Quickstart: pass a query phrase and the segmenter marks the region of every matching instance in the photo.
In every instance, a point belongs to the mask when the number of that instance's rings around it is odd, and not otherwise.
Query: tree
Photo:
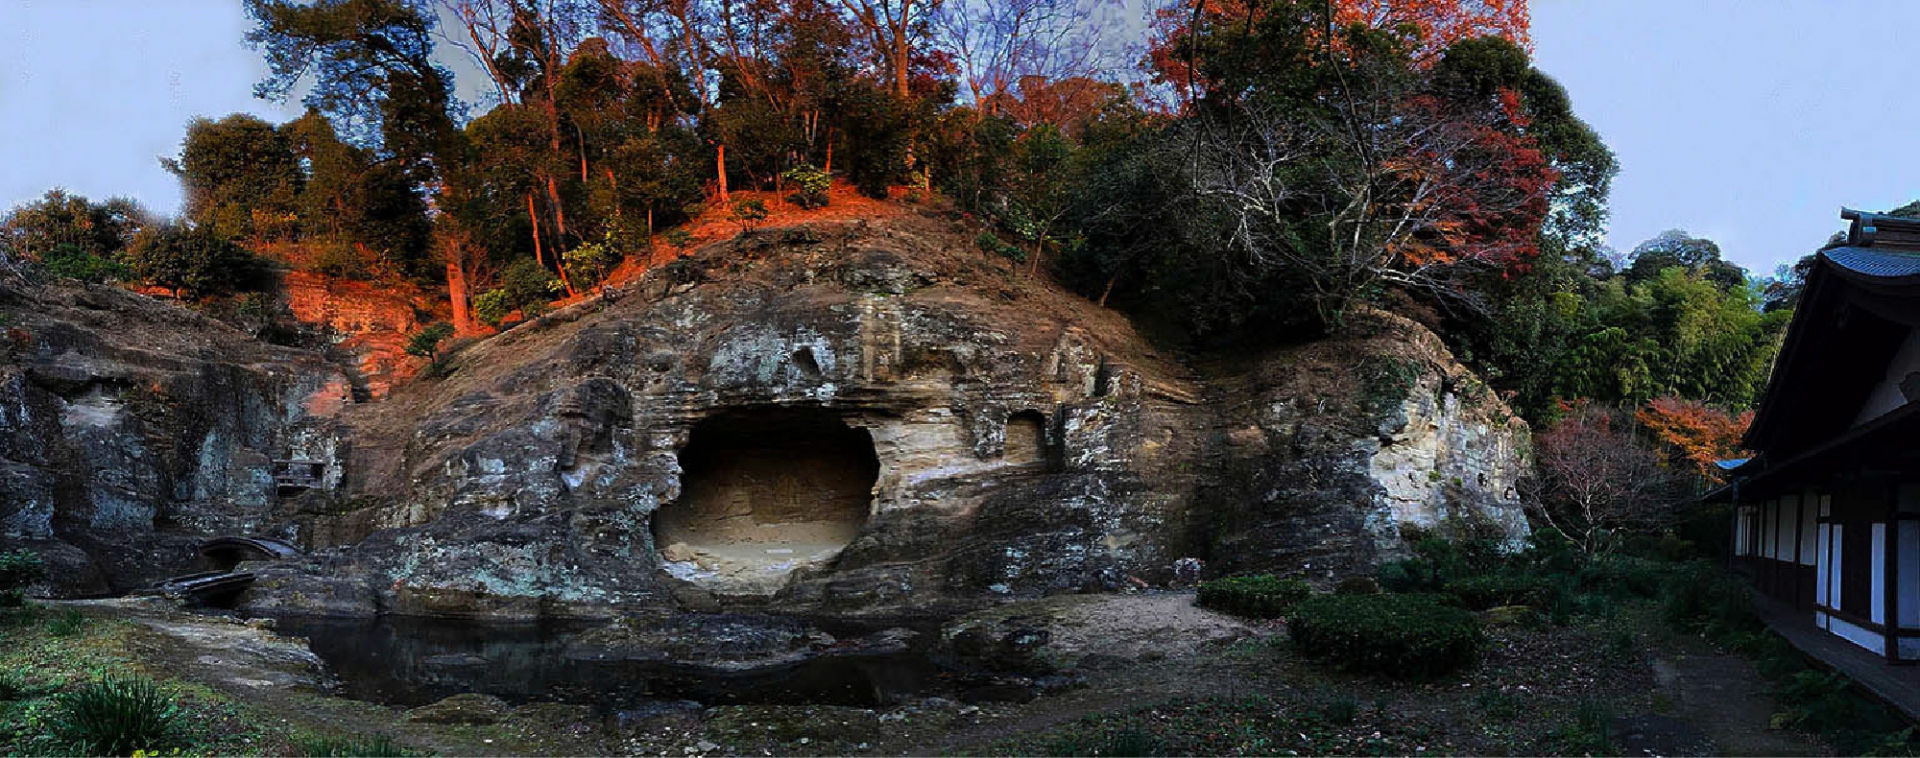
[[[162,161],[166,168],[180,178],[186,198],[185,216],[227,238],[285,239],[296,233],[296,198],[301,182],[299,165],[285,135],[268,122],[250,115],[235,113],[218,120],[196,118],[190,122],[179,158]]]
[[[1746,272],[1736,265],[1724,260],[1719,246],[1711,240],[1692,236],[1683,230],[1667,230],[1635,247],[1629,256],[1630,263],[1622,273],[1631,284],[1656,279],[1665,269],[1677,267],[1701,271],[1703,275],[1723,289],[1741,288],[1746,285]]]
[[[1605,554],[1619,545],[1622,532],[1645,531],[1672,524],[1678,519],[1682,498],[1675,497],[1672,477],[1658,453],[1633,436],[1630,425],[1615,413],[1595,404],[1580,404],[1551,427],[1534,438],[1540,481],[1531,508],[1539,523],[1569,539],[1590,555]]]
[[[446,322],[436,322],[423,328],[409,339],[406,348],[407,354],[426,359],[431,363],[439,360],[441,342],[454,335],[454,327]]]
[[[970,102],[985,116],[995,115],[1024,81],[1089,80],[1111,64],[1106,58],[1112,47],[1101,38],[1102,12],[1115,3],[1107,0],[947,0],[933,9],[930,24],[935,34],[935,44],[954,57]]]
[[[1734,415],[1700,402],[1669,396],[1654,399],[1635,412],[1635,419],[1674,451],[1677,457],[1686,462],[1704,483],[1724,481],[1723,471],[1715,463],[1737,457],[1741,451],[1740,442],[1754,415],[1750,410]]]
[[[870,47],[881,69],[887,73],[892,84],[891,92],[896,98],[905,99],[912,96],[911,81],[914,50],[930,35],[929,18],[940,6],[942,0],[841,0],[842,4],[867,36]]]
[[[93,203],[83,196],[52,189],[39,199],[14,208],[0,219],[0,253],[28,260],[41,260],[58,248],[69,247],[82,256],[110,259],[121,252],[141,228],[151,223],[150,215],[133,200],[115,197],[101,203]]]
[[[1272,56],[1273,50],[1216,47],[1201,41],[1207,33],[1227,25],[1248,28],[1280,22],[1303,27],[1310,50],[1352,49],[1351,29],[1389,30],[1412,43],[1408,51],[1412,63],[1424,67],[1439,59],[1443,51],[1458,42],[1478,37],[1500,37],[1524,49],[1529,45],[1530,21],[1526,0],[1325,0],[1301,3],[1295,0],[1176,0],[1157,9],[1150,25],[1147,60],[1154,80],[1173,101],[1172,108],[1183,111],[1208,91],[1231,86],[1232,72],[1250,66],[1285,69],[1304,62],[1290,55]]]
[[[1212,91],[1194,130],[1192,182],[1198,195],[1223,209],[1230,247],[1245,262],[1225,272],[1251,293],[1270,274],[1282,268],[1296,278],[1318,324],[1334,325],[1349,304],[1381,285],[1471,303],[1460,277],[1475,268],[1504,270],[1533,257],[1556,176],[1542,151],[1523,133],[1507,127],[1527,123],[1517,98],[1486,100],[1445,98],[1408,65],[1404,40],[1356,28],[1344,59],[1306,71],[1264,71],[1267,64],[1217,79],[1247,87]],[[1312,42],[1297,17],[1276,17],[1281,20],[1247,34],[1229,29],[1219,47],[1290,51],[1298,61]],[[1241,60],[1238,54],[1209,59],[1223,64]]]
[[[354,143],[379,148],[421,182],[430,182],[436,175],[435,159],[453,157],[457,103],[453,97],[452,74],[433,61],[435,16],[420,4],[409,0],[246,0],[246,10],[257,26],[247,34],[248,43],[265,54],[270,76],[255,86],[256,96],[278,101],[305,85],[304,104],[332,120]]]

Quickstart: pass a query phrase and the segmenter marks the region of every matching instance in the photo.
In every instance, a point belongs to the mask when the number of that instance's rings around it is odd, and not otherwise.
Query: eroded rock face
[[[327,450],[307,450],[314,429],[347,391],[344,377],[313,353],[263,345],[224,325],[176,307],[110,288],[32,284],[11,266],[0,265],[0,314],[7,332],[0,369],[0,548],[29,547],[49,559],[49,594],[61,596],[98,595],[140,589],[191,564],[198,540],[218,534],[271,534],[283,525],[273,472],[274,460],[326,455]]]
[[[172,501],[209,504],[174,511],[225,513],[221,526],[289,536],[315,552],[304,563],[268,568],[244,601],[257,612],[362,615],[380,612],[499,617],[579,616],[690,611],[769,611],[859,617],[939,616],[1002,599],[1169,584],[1205,570],[1303,572],[1319,580],[1364,571],[1404,550],[1403,528],[1479,523],[1517,539],[1526,530],[1511,489],[1525,465],[1526,430],[1419,326],[1387,316],[1368,317],[1355,335],[1233,363],[1201,364],[1155,350],[1123,318],[972,249],[968,229],[947,219],[914,216],[804,230],[767,230],[709,248],[626,287],[462,350],[450,377],[407,385],[381,401],[330,406],[309,397],[327,382],[306,375],[255,405],[288,410],[281,421],[184,436],[211,484]],[[291,446],[329,463],[324,484],[294,498],[260,497],[235,475]],[[59,409],[83,421],[105,413],[83,393]]]
[[[1450,537],[1493,535],[1519,548],[1529,532],[1518,486],[1530,469],[1530,435],[1526,424],[1450,354],[1434,334],[1412,321],[1384,312],[1354,313],[1344,334],[1224,369],[1214,389],[1221,402],[1222,442],[1217,475],[1207,487],[1219,509],[1213,512],[1213,572],[1236,573],[1291,565],[1315,580],[1367,573],[1381,561],[1406,557],[1411,536],[1427,533]]]

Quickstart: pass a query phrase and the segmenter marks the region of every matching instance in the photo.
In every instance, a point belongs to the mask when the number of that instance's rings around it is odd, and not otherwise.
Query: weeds
[[[381,734],[368,737],[309,736],[293,738],[292,742],[301,755],[322,758],[353,756],[363,756],[369,758],[400,758],[422,755],[403,746],[389,736]]]
[[[78,609],[68,608],[63,611],[48,623],[47,631],[50,636],[63,638],[77,636],[85,630],[89,623],[89,618]]]
[[[57,697],[47,719],[48,735],[58,747],[89,755],[129,755],[137,751],[153,752],[175,746],[178,735],[178,709],[150,680],[106,678]]]

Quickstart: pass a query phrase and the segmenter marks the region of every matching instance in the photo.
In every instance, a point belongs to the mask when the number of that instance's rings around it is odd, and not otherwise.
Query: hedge
[[[1432,678],[1467,665],[1476,658],[1484,639],[1479,620],[1469,611],[1444,604],[1440,597],[1431,595],[1320,595],[1294,604],[1287,625],[1295,651],[1306,657],[1331,663],[1342,670],[1379,674],[1408,679]]]
[[[1198,585],[1197,605],[1237,615],[1256,618],[1274,618],[1285,614],[1289,608],[1311,594],[1311,587],[1303,580],[1263,575],[1211,579]]]

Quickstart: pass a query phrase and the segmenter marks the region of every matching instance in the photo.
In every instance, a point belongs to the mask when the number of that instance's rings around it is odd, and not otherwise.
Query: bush
[[[99,255],[70,244],[62,244],[45,254],[39,261],[47,270],[55,275],[94,283],[102,283],[130,278],[132,274],[131,268],[115,258]]]
[[[1259,575],[1218,579],[1200,583],[1197,588],[1197,604],[1203,607],[1237,615],[1258,618],[1273,618],[1284,614],[1293,605],[1311,594],[1311,588],[1303,580],[1276,577],[1269,575]]]
[[[1468,611],[1444,604],[1433,595],[1323,595],[1302,600],[1292,608],[1287,627],[1295,649],[1303,656],[1328,662],[1343,670],[1387,675],[1398,678],[1423,679],[1444,674],[1470,663],[1477,655],[1484,639],[1479,621]]]
[[[663,235],[666,242],[683,254],[694,240],[694,236],[685,229],[677,228],[668,231]]]
[[[767,207],[762,200],[755,198],[743,198],[733,201],[730,217],[741,225],[743,231],[750,230],[754,228],[769,215]]]
[[[1584,590],[1603,593],[1616,598],[1631,597],[1651,598],[1658,595],[1667,567],[1654,560],[1633,556],[1615,555],[1602,557],[1587,563],[1578,573],[1579,587]]]
[[[1549,583],[1530,576],[1504,573],[1497,573],[1455,579],[1444,583],[1443,592],[1465,607],[1474,610],[1485,610],[1494,607],[1512,605],[1542,606],[1553,598],[1553,588]]]
[[[57,696],[47,722],[50,735],[65,748],[84,755],[130,755],[137,751],[155,752],[174,746],[179,718],[176,706],[150,680],[108,678]]]
[[[127,254],[134,274],[152,285],[172,290],[182,299],[194,299],[236,291],[266,289],[272,284],[269,272],[255,256],[226,239],[216,236],[206,227],[193,227],[175,221],[148,228],[139,234]]]
[[[21,550],[0,553],[0,608],[20,607],[24,600],[24,588],[44,578],[46,574],[44,561],[38,554],[30,551]]]
[[[786,171],[781,175],[783,179],[794,184],[796,189],[790,197],[790,201],[802,208],[812,209],[827,206],[830,202],[829,192],[831,185],[831,177],[824,171],[809,164],[804,164]]]
[[[445,322],[436,322],[425,327],[410,338],[406,348],[408,354],[434,361],[438,360],[440,344],[454,333],[453,325]]]
[[[603,280],[625,259],[617,250],[615,241],[610,236],[602,241],[583,244],[565,252],[562,257],[566,270],[578,287],[592,286]]]
[[[1750,638],[1764,628],[1754,611],[1748,585],[1738,577],[1707,562],[1696,560],[1671,573],[1661,592],[1662,614],[1667,623],[1685,632],[1697,633],[1724,644]]]
[[[976,238],[976,245],[984,252],[999,255],[1017,262],[1023,262],[1026,258],[1026,251],[1018,246],[1003,241],[991,231],[982,231]]]
[[[476,297],[473,302],[474,317],[491,326],[497,326],[516,309],[531,317],[563,288],[554,274],[532,259],[520,259],[507,267],[500,276],[500,286]]]

